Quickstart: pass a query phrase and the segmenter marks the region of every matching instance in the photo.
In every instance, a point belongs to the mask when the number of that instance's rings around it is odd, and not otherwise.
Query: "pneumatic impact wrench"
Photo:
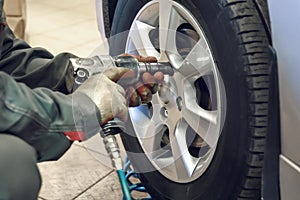
[[[122,85],[129,85],[134,83],[138,81],[140,77],[144,72],[148,72],[152,75],[159,71],[166,75],[173,75],[174,73],[173,69],[169,63],[165,62],[148,63],[140,62],[135,58],[131,56],[119,56],[115,58],[108,56],[96,56],[89,58],[80,58],[70,59],[74,67],[75,79],[75,84],[74,89],[76,89],[86,80],[90,77],[96,74],[103,72],[108,69],[112,67],[122,67],[131,69],[134,73],[134,78],[122,80]],[[103,139],[104,144],[107,151],[111,159],[113,167],[117,170],[118,176],[120,181],[123,194],[125,200],[132,200],[131,196],[125,177],[123,169],[123,163],[121,157],[120,151],[115,135],[124,132],[126,128],[125,123],[117,119],[115,119],[108,122],[102,126],[102,130],[100,134]]]
[[[144,72],[148,72],[152,75],[159,71],[166,75],[173,75],[174,71],[169,62],[160,62],[148,63],[140,62],[135,58],[131,56],[119,56],[114,58],[110,56],[95,56],[90,58],[74,58],[70,59],[72,63],[74,68],[75,78],[75,89],[78,87],[86,80],[90,77],[99,73],[103,72],[108,69],[112,67],[121,67],[128,68],[134,71],[135,75],[132,79],[128,80],[124,80],[125,84],[129,84],[139,81],[140,77]]]

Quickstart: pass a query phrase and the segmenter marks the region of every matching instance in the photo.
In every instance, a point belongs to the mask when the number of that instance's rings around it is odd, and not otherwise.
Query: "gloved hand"
[[[100,111],[101,115],[101,124],[103,124],[115,117],[117,117],[124,121],[128,120],[127,119],[127,106],[137,106],[142,103],[146,103],[150,102],[154,93],[157,92],[158,86],[163,80],[163,74],[160,72],[158,72],[152,76],[150,73],[146,72],[141,76],[140,80],[134,83],[128,84],[123,80],[129,80],[130,78],[134,78],[135,74],[131,69],[125,68],[112,66],[108,67],[100,74],[92,76],[83,83],[75,92],[80,92],[86,94],[97,106]],[[130,55],[136,58],[140,62],[157,62],[156,57],[145,57]],[[123,54],[119,56],[127,56],[130,54]],[[123,84],[124,90],[118,83]]]
[[[119,118],[123,121],[127,120],[128,111],[127,104],[125,97],[125,90],[119,85],[111,80],[103,74],[99,74],[93,76],[84,82],[74,93],[82,93],[88,96],[95,104],[99,110],[101,115],[101,125],[105,124],[108,121],[115,117]],[[111,78],[117,81],[119,76],[123,76],[121,75],[125,73],[129,70],[124,68],[117,71],[120,73],[115,73]]]
[[[135,83],[131,84],[124,84],[124,79],[128,80],[135,77],[134,71],[124,68],[120,67],[116,68],[117,67],[111,67],[102,73],[110,79],[123,86],[126,91],[126,98],[129,106],[133,107],[138,106],[143,103],[149,103],[152,99],[152,95],[157,92],[158,88],[158,84],[163,82],[164,77],[162,72],[158,72],[153,75],[147,72],[142,75],[141,76],[139,81]],[[157,59],[154,57],[144,57],[135,55],[127,54],[122,54],[118,56],[132,56],[140,62],[157,62]]]

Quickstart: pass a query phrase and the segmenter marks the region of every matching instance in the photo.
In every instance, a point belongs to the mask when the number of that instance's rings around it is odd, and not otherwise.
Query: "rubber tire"
[[[268,104],[270,56],[268,47],[270,43],[267,28],[264,21],[255,3],[251,0],[221,0],[207,1],[175,0],[191,12],[203,29],[207,37],[220,73],[224,82],[227,100],[227,110],[225,122],[215,155],[207,171],[199,178],[191,183],[181,184],[169,180],[156,171],[140,174],[140,178],[154,199],[203,199],[207,200],[244,199],[261,199],[261,181],[264,152],[265,138],[268,128]],[[112,26],[112,35],[128,30],[136,14],[147,1],[121,0],[117,6]],[[122,137],[125,148],[130,152],[143,152],[136,138],[124,134]],[[128,153],[129,157],[136,170],[141,171],[146,166],[152,166],[145,156],[137,158]],[[116,38],[110,42],[111,54],[120,54],[125,48],[125,41],[121,41]]]

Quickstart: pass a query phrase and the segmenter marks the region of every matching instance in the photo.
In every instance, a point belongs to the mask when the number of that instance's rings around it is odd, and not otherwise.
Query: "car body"
[[[282,199],[297,199],[300,195],[299,187],[300,181],[300,156],[299,152],[300,140],[300,136],[299,132],[300,126],[300,95],[299,91],[300,79],[298,78],[300,58],[298,54],[300,46],[300,39],[299,35],[300,31],[300,27],[297,25],[300,18],[300,2],[293,0],[288,0],[284,1],[268,1],[271,24],[273,45],[277,53],[278,69],[279,96],[280,98],[280,120],[281,152],[279,160],[280,178],[280,189]]]

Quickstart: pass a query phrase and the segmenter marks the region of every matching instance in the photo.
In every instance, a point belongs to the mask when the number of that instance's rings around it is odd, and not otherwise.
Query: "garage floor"
[[[60,200],[79,199],[83,200],[100,199],[121,199],[121,191],[115,173],[109,165],[110,161],[105,153],[100,137],[98,136],[85,143],[75,143],[67,153],[58,161],[41,163],[39,167],[42,175],[43,185],[38,199]],[[97,47],[102,54],[106,53],[105,49],[97,29],[94,0],[31,0],[27,0],[27,31],[29,43],[33,46],[40,46],[44,47],[54,54],[65,51],[70,52],[82,57],[88,56]]]

